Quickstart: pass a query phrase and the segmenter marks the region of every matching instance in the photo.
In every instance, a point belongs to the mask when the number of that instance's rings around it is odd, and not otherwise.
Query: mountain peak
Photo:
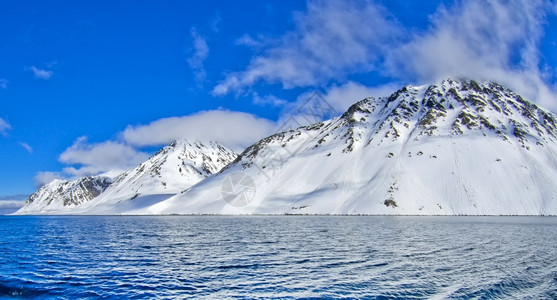
[[[56,179],[43,186],[36,192],[29,196],[26,205],[31,206],[52,206],[58,209],[62,207],[75,206],[85,203],[96,197],[106,190],[112,183],[112,178],[101,176],[87,176],[72,180],[68,180]]]
[[[398,139],[403,136],[417,138],[421,136],[446,136],[468,134],[494,134],[505,140],[518,139],[525,147],[529,147],[533,144],[540,145],[557,139],[557,120],[554,114],[524,99],[514,92],[494,82],[479,83],[473,80],[463,80],[445,79],[436,84],[425,86],[407,86],[400,89],[387,98],[367,98],[351,106],[341,118],[345,120],[350,127],[359,126],[376,128],[376,133],[384,131],[382,135],[386,138]]]
[[[26,206],[22,209],[21,213],[48,211],[63,211],[71,207],[92,207],[106,202],[117,203],[135,199],[141,196],[171,194],[177,193],[191,186],[205,178],[219,171],[238,156],[234,152],[215,142],[177,140],[164,147],[134,169],[124,172],[113,179],[101,176],[92,176],[84,177],[73,180],[55,180],[31,195]]]
[[[81,206],[85,213],[238,214],[379,214],[444,215],[464,214],[473,215],[524,215],[557,214],[557,184],[550,179],[557,177],[557,117],[552,113],[526,100],[514,92],[496,83],[470,80],[445,79],[430,85],[403,87],[388,97],[366,98],[354,104],[339,117],[271,135],[250,146],[239,156],[213,142],[177,141],[167,146],[138,167],[123,174],[101,195]],[[235,183],[231,178],[249,178],[225,196],[229,199],[237,191],[243,206],[229,205],[223,193],[223,183]]]
[[[189,190],[168,200],[153,210],[158,213],[211,213],[244,214],[286,213],[299,214],[436,214],[557,214],[557,185],[549,179],[557,176],[557,144],[556,115],[526,100],[514,92],[496,83],[461,79],[446,79],[430,85],[405,86],[388,97],[366,98],[354,104],[340,117],[272,135],[247,148],[237,159],[218,174],[194,186]],[[238,171],[254,180],[255,194],[244,207],[232,207],[219,197],[223,182]]]

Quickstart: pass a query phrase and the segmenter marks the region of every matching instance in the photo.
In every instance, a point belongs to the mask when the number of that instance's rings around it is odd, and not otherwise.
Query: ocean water
[[[272,217],[188,216],[78,216],[10,217],[0,217],[0,298],[186,298],[191,297],[224,299],[231,298],[444,298],[489,299],[496,298],[557,299],[557,218],[549,217],[377,217],[297,216]]]

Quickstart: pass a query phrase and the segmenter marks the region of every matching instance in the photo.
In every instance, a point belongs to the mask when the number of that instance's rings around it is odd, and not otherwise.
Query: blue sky
[[[404,85],[430,83],[445,77],[467,77],[501,82],[534,101],[556,112],[557,20],[555,3],[550,1],[406,1],[333,1],[132,1],[4,1],[0,3],[0,192],[0,199],[17,200],[53,178],[66,178],[128,169],[147,158],[153,151],[177,138],[217,140],[237,151],[274,131],[291,108],[316,89],[340,112],[365,96],[384,96]]]

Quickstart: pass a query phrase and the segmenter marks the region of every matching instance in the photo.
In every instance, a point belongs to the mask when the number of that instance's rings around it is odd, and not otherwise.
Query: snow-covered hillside
[[[432,215],[557,215],[557,125],[557,117],[498,84],[449,79],[430,86],[407,86],[387,98],[367,98],[353,105],[340,117],[270,136],[249,147],[239,156],[215,143],[198,143],[178,142],[165,147],[146,162],[114,179],[112,184],[84,184],[76,182],[54,182],[44,187],[31,197],[28,204],[18,213],[123,214],[357,214]],[[99,182],[111,182],[108,178],[92,177],[84,180]]]
[[[449,79],[430,86],[410,86],[403,88],[387,98],[367,98],[355,104],[339,118],[270,136],[249,147],[231,164],[218,174],[202,181],[185,192],[132,213],[151,214],[397,214],[442,215],[466,214],[471,215],[536,215],[557,214],[557,141],[557,119],[555,115],[537,106],[498,84]]]
[[[112,178],[101,176],[88,176],[73,180],[61,180],[57,179],[43,186],[36,192],[29,197],[24,207],[18,211],[22,213],[27,212],[40,212],[47,208],[50,210],[62,210],[76,207],[91,200],[99,195],[109,187],[112,183]]]
[[[116,213],[120,210],[128,211],[132,208],[140,207],[161,199],[165,199],[186,189],[210,175],[217,172],[237,157],[236,153],[215,142],[199,142],[177,141],[163,148],[146,161],[132,170],[125,172],[113,179],[101,177],[87,177],[72,181],[66,181],[56,180],[44,186],[29,198],[28,203],[17,213],[104,213],[109,214]],[[69,192],[60,188],[68,186],[72,195],[80,195],[67,200]],[[104,183],[93,185],[88,183],[98,181]]]

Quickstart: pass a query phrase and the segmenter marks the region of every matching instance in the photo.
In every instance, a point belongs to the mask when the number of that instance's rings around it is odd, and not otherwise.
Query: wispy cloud
[[[433,23],[430,31],[412,37],[409,42],[394,49],[386,55],[386,71],[396,77],[427,82],[450,76],[458,76],[497,81],[514,89],[526,97],[543,105],[557,107],[555,89],[544,81],[544,73],[540,66],[539,43],[544,34],[544,26],[548,12],[552,14],[550,2],[539,0],[523,1],[519,0],[511,1],[494,0],[490,1],[471,0],[458,2],[450,8],[442,7],[432,16]]]
[[[36,66],[32,66],[30,67],[26,67],[25,70],[30,71],[32,71],[35,77],[34,78],[47,80],[51,78],[53,74],[53,71],[48,70],[35,67]]]
[[[8,87],[8,85],[9,81],[3,78],[0,78],[0,88],[3,89],[7,89]]]
[[[191,56],[187,60],[187,62],[194,74],[195,79],[197,83],[202,83],[206,78],[206,72],[204,66],[204,61],[208,56],[209,52],[209,48],[207,43],[205,39],[199,34],[195,28],[191,28],[190,32],[192,40],[191,52],[192,52]]]
[[[373,87],[369,87],[359,83],[350,81],[346,83],[341,85],[333,85],[327,88],[323,96],[324,100],[326,101],[338,111],[342,112],[349,108],[353,104],[358,101],[368,97],[385,97],[390,95],[402,86],[398,83],[392,83]]]
[[[0,135],[5,136],[7,135],[7,130],[11,129],[12,128],[10,124],[6,121],[4,119],[0,118]]]
[[[253,92],[253,103],[259,105],[270,105],[276,107],[284,106],[284,105],[288,103],[288,101],[279,98],[273,95],[269,95],[259,96],[258,92]]]
[[[242,70],[227,74],[223,80],[213,87],[212,95],[221,95],[253,90],[255,84],[281,84],[284,88],[301,87],[331,88],[331,82],[342,85],[348,84],[350,75],[374,72],[385,78],[390,78],[399,83],[428,83],[444,77],[465,77],[497,81],[517,91],[529,99],[551,108],[557,108],[557,90],[548,81],[548,68],[542,65],[539,44],[545,33],[544,28],[549,14],[556,14],[555,3],[543,0],[489,0],[449,1],[446,6],[441,5],[431,17],[429,26],[423,30],[405,27],[381,5],[372,1],[349,1],[333,0],[329,1],[309,0],[306,12],[294,14],[295,28],[273,41],[259,41],[248,35],[243,36],[235,43],[257,48],[249,64]]]
[[[212,93],[217,96],[240,90],[262,81],[270,83],[280,83],[286,88],[305,86],[313,86],[326,83],[331,79],[343,78],[350,73],[366,72],[374,69],[380,58],[378,54],[386,52],[391,41],[399,35],[396,24],[389,16],[388,12],[378,5],[371,5],[367,2],[357,1],[309,1],[306,13],[299,13],[295,15],[295,30],[287,33],[274,42],[260,55],[255,55],[245,70],[229,74],[224,80],[214,87]],[[256,41],[247,35],[236,42],[248,45],[259,45]]]
[[[244,35],[237,39],[235,42],[236,45],[240,45],[250,47],[256,48],[260,48],[266,46],[270,41],[260,36],[257,40],[251,36],[247,34],[244,34]]]
[[[28,153],[33,154],[33,148],[28,144],[24,142],[21,142],[19,143]]]
[[[210,111],[205,111],[195,114],[187,116],[165,118],[157,120],[145,125],[133,126],[128,126],[121,134],[122,139],[129,144],[141,147],[144,146],[163,145],[177,139],[204,140],[216,141],[221,143],[226,146],[236,150],[243,150],[243,148],[272,133],[276,126],[274,122],[247,113],[221,110],[214,110]]]
[[[209,26],[213,32],[217,33],[220,31],[220,27],[222,22],[222,19],[219,12],[217,12],[217,13],[213,19],[210,22]]]

